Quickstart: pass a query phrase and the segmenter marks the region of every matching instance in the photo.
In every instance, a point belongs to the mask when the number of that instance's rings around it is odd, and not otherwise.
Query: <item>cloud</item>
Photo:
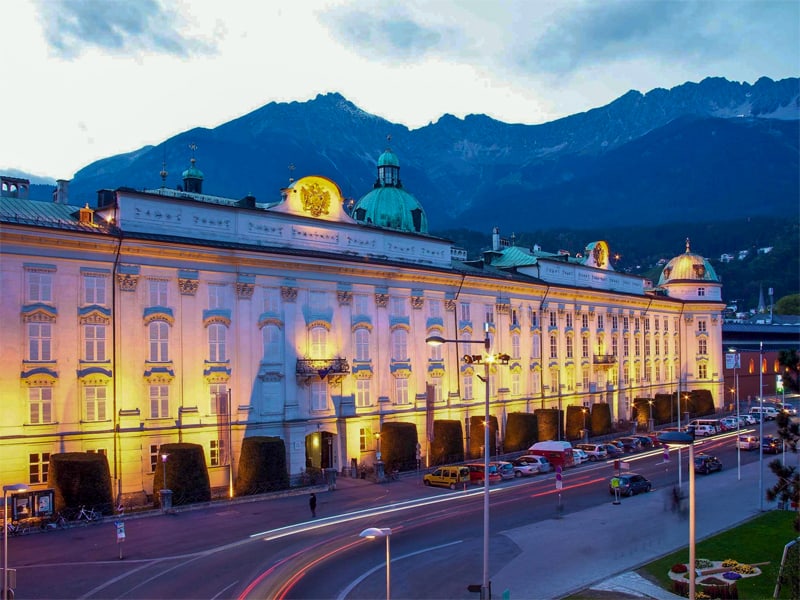
[[[178,14],[165,8],[156,0],[136,0],[132,2],[101,0],[37,0],[47,42],[54,53],[65,58],[75,58],[89,47],[94,46],[118,55],[125,55],[151,53],[168,54],[183,57],[195,54],[213,54],[216,50],[213,44],[183,35],[178,28],[183,24]]]

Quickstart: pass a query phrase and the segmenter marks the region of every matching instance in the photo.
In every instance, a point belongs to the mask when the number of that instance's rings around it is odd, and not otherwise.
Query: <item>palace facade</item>
[[[340,471],[375,460],[382,423],[400,421],[416,424],[423,467],[434,419],[460,420],[469,439],[469,417],[484,413],[483,371],[461,357],[481,353],[488,334],[492,353],[508,354],[508,365],[493,365],[489,379],[490,411],[498,419],[501,442],[508,413],[609,403],[614,419],[629,419],[633,398],[700,389],[709,390],[719,407],[724,401],[721,285],[710,264],[688,247],[666,265],[658,283],[615,271],[608,244],[597,240],[576,256],[516,246],[492,232],[491,250],[473,260],[449,241],[429,234],[424,208],[401,184],[398,157],[388,149],[378,158],[376,187],[349,207],[335,182],[312,175],[293,182],[270,203],[203,194],[203,175],[194,163],[184,172],[182,189],[101,190],[94,209],[66,204],[67,182],[60,182],[53,203],[28,200],[25,181],[4,177],[0,207],[2,230],[0,280],[3,333],[0,344],[0,480],[47,488],[49,454],[70,451],[106,453],[119,498],[150,495],[161,444],[181,441],[203,445],[213,487],[226,488],[235,478],[242,438],[255,435],[279,436],[285,442],[290,473],[295,478],[307,467],[332,467]],[[430,335],[455,340],[437,347],[425,343]]]

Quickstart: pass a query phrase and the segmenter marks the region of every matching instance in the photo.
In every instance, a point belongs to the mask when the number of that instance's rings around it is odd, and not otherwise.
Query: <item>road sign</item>
[[[125,533],[125,525],[123,521],[117,521],[115,522],[117,541],[118,543],[124,541],[126,536]]]
[[[556,488],[557,490],[561,490],[563,486],[562,473],[562,468],[559,464],[556,468]]]
[[[663,450],[663,460],[666,462],[670,460],[669,451],[669,447],[665,444],[664,443]]]

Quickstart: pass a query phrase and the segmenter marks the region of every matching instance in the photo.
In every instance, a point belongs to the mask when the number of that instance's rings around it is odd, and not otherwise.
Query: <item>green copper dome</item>
[[[686,252],[675,257],[669,261],[662,271],[658,284],[659,286],[670,282],[687,281],[702,281],[719,283],[720,281],[709,261],[703,257],[690,251],[689,239],[686,240]]]
[[[428,233],[428,226],[427,217],[422,206],[414,196],[403,189],[399,174],[399,161],[397,156],[388,148],[379,158],[377,166],[378,176],[374,189],[361,198],[352,209],[351,215],[356,221],[396,230],[414,233]]]

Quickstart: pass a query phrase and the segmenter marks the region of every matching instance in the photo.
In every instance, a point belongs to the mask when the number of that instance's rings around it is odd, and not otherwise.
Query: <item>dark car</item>
[[[763,437],[762,444],[762,452],[764,453],[777,454],[781,452],[782,448],[782,440],[774,436],[769,435]]]
[[[636,435],[632,436],[640,441],[642,449],[650,449],[654,447],[654,439],[647,435]]]
[[[602,444],[605,448],[607,452],[607,456],[610,458],[616,458],[623,455],[623,450],[619,448],[616,444],[606,443],[607,444]]]
[[[641,442],[637,438],[631,437],[623,437],[616,440],[622,444],[625,452],[630,453],[638,451],[642,449]]]
[[[643,476],[635,473],[627,473],[612,478],[609,482],[609,492],[613,495],[615,494],[614,481],[618,481],[618,488],[620,496],[631,496],[643,492],[649,492],[652,487],[651,482]]]
[[[722,468],[722,464],[715,456],[700,454],[695,456],[694,461],[696,473],[704,474],[708,474],[715,471],[720,471]]]

